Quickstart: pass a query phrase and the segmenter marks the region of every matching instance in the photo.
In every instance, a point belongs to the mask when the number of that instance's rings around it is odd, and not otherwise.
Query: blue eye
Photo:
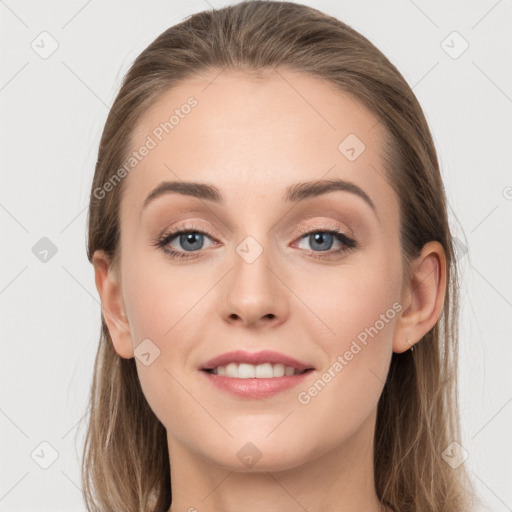
[[[173,259],[194,259],[200,256],[198,252],[204,248],[204,244],[205,238],[212,238],[208,232],[190,225],[164,235],[157,239],[153,244],[162,250]],[[335,226],[334,227],[315,229],[302,234],[300,240],[307,239],[311,248],[305,250],[315,258],[324,258],[343,253],[355,248],[357,248],[357,243],[351,238],[341,232],[339,227]],[[168,247],[175,239],[183,250]],[[332,250],[332,244],[337,241],[341,246],[340,248]]]
[[[357,243],[351,238],[341,232],[338,226],[327,228],[317,228],[307,232],[300,238],[301,240],[306,239],[312,249],[307,250],[313,257],[320,258],[330,257],[334,255],[339,255],[357,247]],[[337,249],[331,250],[332,246],[335,241],[336,241],[342,246]],[[321,254],[322,252],[326,255]]]
[[[167,254],[173,258],[194,258],[198,256],[189,253],[194,253],[203,248],[205,236],[209,238],[209,233],[197,228],[191,227],[187,227],[164,235],[153,243]],[[177,250],[167,247],[176,239],[177,239],[179,246],[185,250]]]
[[[320,251],[326,251],[330,249],[336,240],[341,243],[345,243],[347,241],[338,234],[339,233],[328,231],[316,231],[302,237],[309,241],[310,247],[313,247],[317,244],[316,248]]]
[[[201,249],[204,243],[204,234],[197,232],[185,232],[178,235],[179,239],[179,244],[187,251],[193,251],[199,249]],[[193,247],[187,248],[189,244]]]

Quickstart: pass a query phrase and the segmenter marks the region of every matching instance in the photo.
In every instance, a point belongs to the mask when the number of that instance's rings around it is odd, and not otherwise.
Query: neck
[[[374,414],[364,425],[341,445],[333,447],[313,460],[309,457],[300,464],[289,469],[277,471],[258,470],[256,465],[251,470],[242,471],[238,468],[221,467],[213,461],[190,451],[175,438],[168,434],[171,475],[172,505],[168,512],[217,512],[221,510],[225,512],[257,512],[264,510],[271,512],[354,512],[382,512],[386,510],[377,497],[374,484],[373,455],[373,437],[375,422]]]

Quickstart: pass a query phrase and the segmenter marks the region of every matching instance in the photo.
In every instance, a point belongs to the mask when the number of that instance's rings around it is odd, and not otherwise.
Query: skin
[[[121,266],[113,268],[103,251],[94,253],[95,281],[115,349],[122,358],[134,358],[134,349],[148,337],[161,353],[148,367],[135,357],[142,388],[150,406],[167,429],[173,501],[170,511],[294,511],[379,512],[384,510],[375,493],[373,467],[373,443],[377,407],[393,352],[404,352],[434,326],[441,313],[446,285],[446,261],[440,243],[430,241],[412,264],[411,282],[402,282],[398,198],[386,181],[380,157],[381,126],[371,112],[347,94],[336,91],[325,81],[282,69],[256,81],[241,72],[225,71],[195,77],[164,93],[137,125],[132,143],[134,151],[167,115],[193,95],[199,103],[126,177],[120,211],[121,239]],[[234,397],[212,386],[197,367],[211,358],[234,349],[278,351],[315,366],[302,386],[261,400]],[[397,302],[402,308],[307,405],[298,402],[297,393],[308,389],[346,351],[365,328],[371,326]],[[176,261],[151,243],[161,234],[192,220],[198,228],[210,230],[194,259]],[[349,180],[361,187],[375,203],[376,213],[359,197],[347,191],[331,192],[293,205],[283,201],[284,189],[297,182],[338,178]],[[225,205],[172,193],[156,198],[141,214],[141,205],[152,189],[165,180],[197,181],[215,185],[225,198]],[[321,224],[352,235],[359,245],[346,253],[333,254],[342,244],[333,238],[330,256],[298,228],[316,228]],[[338,149],[339,142],[353,132],[367,147],[355,161],[349,161]],[[235,249],[249,235],[261,245],[263,253],[249,265]],[[236,453],[250,441],[262,455],[251,468],[242,463]],[[177,236],[171,243],[174,250],[187,251]]]

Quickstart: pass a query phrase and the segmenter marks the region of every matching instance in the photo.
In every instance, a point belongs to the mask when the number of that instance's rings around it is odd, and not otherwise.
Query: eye
[[[356,241],[344,234],[338,226],[327,227],[305,228],[300,231],[307,231],[300,237],[300,241],[306,241],[309,245],[311,249],[306,249],[313,257],[322,258],[329,257],[333,255],[339,255],[357,247]],[[332,249],[333,244],[337,242],[341,246],[337,249]]]
[[[193,225],[188,225],[177,228],[170,232],[165,233],[153,242],[152,245],[156,246],[162,250],[173,259],[193,259],[201,256],[197,253],[204,248],[205,237],[213,239],[212,235],[206,230]],[[318,258],[327,258],[347,252],[357,247],[356,241],[344,234],[338,226],[329,226],[327,227],[320,226],[313,228],[303,228],[299,231],[303,233],[298,241],[307,241],[311,249],[304,249],[312,256]],[[332,249],[332,245],[337,242],[340,246],[338,249]],[[215,241],[212,245],[219,243]]]
[[[193,225],[184,226],[163,235],[154,241],[152,245],[156,246],[161,249],[167,254],[173,258],[194,258],[198,256],[190,254],[204,248],[204,243],[205,237],[210,238],[211,236],[209,232]],[[173,243],[178,245],[178,251],[173,247]]]

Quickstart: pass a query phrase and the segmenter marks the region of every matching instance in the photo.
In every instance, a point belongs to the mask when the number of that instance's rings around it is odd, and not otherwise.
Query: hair
[[[462,512],[474,505],[475,492],[464,463],[454,469],[443,460],[442,453],[453,442],[461,442],[457,390],[459,283],[457,263],[447,215],[447,201],[433,140],[420,104],[401,73],[368,39],[340,20],[296,2],[246,1],[231,6],[196,13],[164,31],[137,57],[126,74],[109,113],[100,142],[89,203],[87,256],[91,264],[95,250],[104,250],[116,267],[120,257],[120,229],[119,210],[123,187],[122,181],[100,199],[95,192],[111,179],[129,155],[134,130],[140,117],[163,93],[187,78],[226,70],[243,71],[254,78],[274,69],[287,69],[323,79],[365,106],[375,115],[381,128],[382,158],[387,179],[399,198],[400,238],[404,279],[409,278],[410,264],[428,241],[439,241],[446,254],[447,285],[442,312],[435,326],[417,343],[413,351],[393,353],[385,386],[379,400],[374,441],[374,475],[377,495],[384,505],[399,512]],[[147,512],[166,512],[171,505],[170,466],[165,427],[151,410],[141,388],[134,359],[123,359],[115,351],[103,314],[89,402],[89,418],[86,432],[81,472],[84,497],[88,511]]]

